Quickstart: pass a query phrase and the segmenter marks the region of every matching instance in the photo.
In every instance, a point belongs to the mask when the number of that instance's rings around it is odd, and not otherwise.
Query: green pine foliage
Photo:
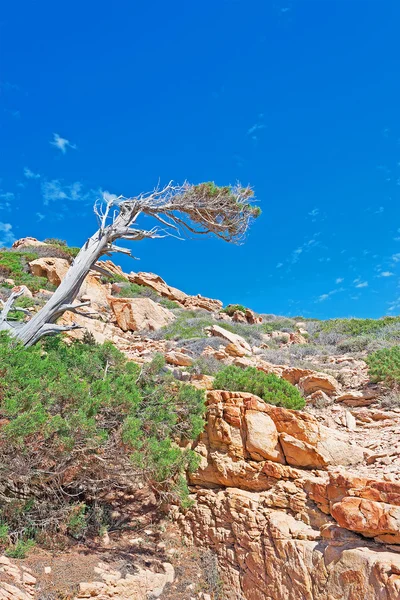
[[[187,503],[188,491],[183,484],[182,475],[197,466],[196,454],[187,448],[187,442],[197,437],[204,427],[204,392],[189,385],[181,384],[164,371],[164,358],[157,355],[151,364],[141,367],[129,360],[110,343],[100,344],[76,342],[66,344],[60,337],[51,338],[30,348],[23,348],[5,334],[0,334],[0,402],[2,465],[0,473],[0,486],[8,481],[23,482],[24,489],[36,490],[31,498],[10,497],[7,503],[0,501],[0,522],[6,525],[12,540],[21,529],[27,533],[24,539],[35,538],[38,532],[49,528],[66,530],[73,538],[82,538],[93,519],[92,501],[96,494],[96,482],[107,481],[107,489],[124,487],[127,479],[140,478],[170,498]],[[102,505],[98,498],[96,507]]]
[[[400,346],[394,346],[392,347],[379,350],[369,355],[366,360],[369,368],[369,373],[371,381],[376,382],[383,382],[390,386],[397,386],[400,382]]]
[[[304,407],[305,402],[297,388],[285,380],[280,378],[273,374],[267,374],[252,367],[244,369],[231,365],[221,370],[216,376],[214,382],[214,389],[248,392],[257,395],[268,403],[279,406],[291,409],[299,409]]]

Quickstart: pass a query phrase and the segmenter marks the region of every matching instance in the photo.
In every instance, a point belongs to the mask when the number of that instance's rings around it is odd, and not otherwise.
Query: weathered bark
[[[177,231],[178,224],[194,233],[212,233],[228,241],[236,241],[245,231],[251,217],[257,216],[250,204],[245,202],[251,195],[249,188],[218,188],[212,184],[202,184],[198,186],[185,185],[179,188],[169,185],[164,188],[136,198],[128,199],[112,197],[108,199],[104,207],[95,205],[95,210],[100,226],[96,233],[89,238],[76,257],[60,285],[43,308],[26,323],[8,323],[7,316],[20,293],[13,293],[4,305],[0,317],[0,331],[4,330],[27,346],[33,345],[44,336],[80,327],[74,323],[68,326],[60,326],[56,324],[57,319],[66,311],[76,312],[77,308],[88,303],[73,304],[76,297],[87,275],[101,256],[118,252],[132,256],[131,251],[113,244],[118,239],[138,241],[148,238],[165,237],[168,233],[161,234],[158,227],[148,230],[131,228],[140,214],[151,216],[164,225]],[[110,211],[114,207],[115,213],[111,216]],[[191,221],[192,225],[185,221],[185,217]],[[196,231],[194,223],[200,226]]]

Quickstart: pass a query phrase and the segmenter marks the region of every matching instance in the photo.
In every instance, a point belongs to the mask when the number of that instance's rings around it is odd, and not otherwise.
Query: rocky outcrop
[[[12,244],[12,248],[15,249],[21,249],[25,247],[31,247],[44,246],[49,245],[44,242],[40,241],[33,237],[25,237],[17,240]]]
[[[194,506],[178,519],[186,536],[200,546],[213,547],[217,553],[228,600],[293,600],[374,599],[397,600],[400,596],[400,554],[391,550],[400,546],[400,483],[361,476],[356,472],[365,462],[365,450],[351,442],[339,431],[323,426],[312,415],[269,405],[251,394],[211,390],[207,395],[207,427],[195,448],[200,457],[200,467],[192,476]]]
[[[129,281],[136,284],[149,287],[162,296],[174,301],[181,303],[183,303],[188,296],[183,292],[175,288],[170,286],[159,276],[153,273],[140,272],[138,273],[131,272],[128,276]]]
[[[172,312],[155,302],[149,298],[121,298],[109,297],[109,301],[116,318],[119,327],[124,331],[154,331],[159,329],[172,322],[175,318]]]
[[[169,285],[159,276],[153,273],[149,273],[143,272],[135,273],[131,272],[128,276],[130,282],[149,287],[162,296],[178,303],[183,307],[189,309],[203,309],[211,312],[218,311],[222,308],[223,305],[221,301],[204,297],[200,295],[192,296],[186,294],[180,290]]]
[[[68,270],[70,265],[66,259],[49,257],[45,257],[30,262],[29,265],[31,273],[36,276],[47,278],[49,282],[55,286],[58,286],[61,282]]]

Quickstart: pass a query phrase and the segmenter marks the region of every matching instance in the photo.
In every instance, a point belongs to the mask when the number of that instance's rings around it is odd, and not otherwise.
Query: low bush
[[[294,320],[285,318],[278,318],[269,321],[265,321],[259,326],[263,333],[271,333],[275,331],[294,332],[296,329]]]
[[[196,438],[203,428],[204,392],[189,385],[181,384],[164,371],[164,358],[159,356],[142,368],[130,361],[110,343],[100,344],[74,342],[68,346],[61,338],[50,338],[30,348],[23,348],[1,333],[0,338],[0,416],[2,423],[0,430],[0,522],[6,525],[11,540],[35,538],[42,533],[65,531],[77,539],[93,531],[93,522],[98,527],[104,525],[92,515],[104,507],[104,514],[108,514],[105,497],[114,489],[126,489],[142,480],[168,499],[187,501],[187,493],[181,480],[182,474],[196,466],[196,455],[189,449],[182,450],[177,444]],[[23,488],[23,497],[18,491]]]
[[[400,384],[400,346],[395,346],[379,350],[369,355],[366,360],[369,370],[371,381],[376,382],[383,382],[390,386],[395,386]]]
[[[193,373],[200,375],[200,374],[213,376],[215,375],[224,368],[224,364],[216,359],[212,356],[205,356],[201,356],[194,361],[190,369]]]
[[[242,305],[238,304],[231,304],[223,308],[221,312],[223,312],[231,316],[236,312],[238,311],[244,313],[247,311],[246,307]]]
[[[50,284],[46,278],[34,276],[29,272],[29,267],[28,263],[38,258],[38,254],[33,252],[18,251],[0,251],[0,272],[2,277],[13,279],[16,285],[26,285],[31,291],[36,292],[41,288],[52,291],[56,288]]]
[[[197,310],[176,309],[174,312],[177,318],[170,324],[153,333],[151,336],[155,339],[159,339],[174,340],[178,341],[183,339],[187,340],[195,338],[207,338],[205,328],[214,324],[213,319],[207,311]]]
[[[319,322],[319,330],[326,333],[334,332],[351,336],[357,336],[366,335],[378,332],[389,325],[400,323],[400,317],[393,317],[387,316],[380,319],[358,319],[354,318],[348,319],[335,319]]]
[[[258,396],[268,403],[292,409],[299,409],[304,407],[305,402],[298,389],[285,380],[280,378],[273,374],[267,374],[252,367],[244,369],[232,365],[224,368],[216,375],[214,382],[214,389],[219,389],[235,391],[249,392]]]

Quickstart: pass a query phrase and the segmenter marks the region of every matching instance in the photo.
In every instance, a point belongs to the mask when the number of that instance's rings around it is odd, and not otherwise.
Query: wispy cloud
[[[320,212],[318,208],[313,208],[315,209],[311,210],[308,214],[313,217],[316,217],[319,213]]]
[[[394,273],[390,271],[384,271],[382,272],[377,276],[382,277],[390,277],[394,275]]]
[[[13,233],[12,229],[12,225],[9,223],[0,222],[0,246],[10,246],[15,240],[16,239]]]
[[[279,262],[276,266],[276,268],[280,268],[283,267],[283,263],[281,262]]]
[[[4,192],[0,190],[0,210],[10,210],[11,208],[12,203],[15,199],[15,196],[13,192]]]
[[[63,154],[65,154],[67,150],[67,148],[76,149],[77,147],[76,145],[71,143],[68,139],[61,137],[58,133],[54,133],[53,136],[53,141],[50,141],[50,144],[54,146],[60,150]]]
[[[45,215],[39,212],[36,213],[37,221],[41,222],[39,221],[42,221],[44,218],[45,220]]]
[[[35,173],[31,170],[29,168],[25,167],[24,170],[24,176],[28,179],[39,179],[41,174]]]
[[[250,135],[254,134],[256,131],[260,130],[265,129],[265,125],[261,123],[256,123],[248,129],[247,134]]]
[[[258,114],[258,118],[257,122],[250,127],[247,131],[247,135],[251,136],[253,140],[257,140],[258,138],[256,134],[259,131],[265,129],[265,125],[263,121],[264,117],[263,113]]]
[[[400,253],[395,253],[397,254],[393,254],[392,257],[393,262],[397,263],[400,262]]]
[[[356,288],[364,288],[368,287],[368,282],[366,281],[362,282],[360,282],[355,285]]]
[[[300,246],[293,251],[290,260],[291,263],[294,264],[298,262],[302,254],[309,251],[318,244],[318,241],[316,240],[316,236],[320,234],[314,234],[316,235],[312,238],[306,241]]]
[[[335,283],[338,284],[342,283],[344,280],[345,279],[341,277],[337,277],[339,278],[336,278]]]
[[[85,191],[82,182],[75,182],[71,184],[65,184],[59,180],[44,180],[41,185],[41,189],[44,205],[48,205],[52,202],[63,201],[78,201],[82,203],[93,203],[95,199],[101,195],[101,191],[92,190]]]
[[[315,302],[323,302],[327,300],[337,293],[345,291],[344,290],[344,288],[339,288],[332,290],[327,293],[321,295],[317,298]]]

